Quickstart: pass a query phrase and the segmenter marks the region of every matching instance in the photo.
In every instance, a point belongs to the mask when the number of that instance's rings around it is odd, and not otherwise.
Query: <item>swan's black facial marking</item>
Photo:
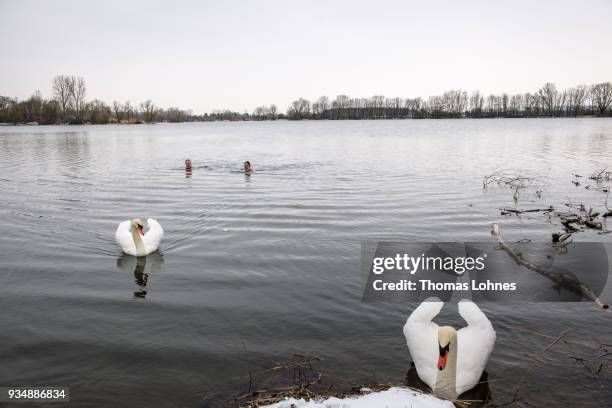
[[[446,366],[446,359],[448,355],[450,348],[450,343],[443,347],[439,344],[439,351],[438,368],[441,372]]]
[[[443,347],[439,344],[439,352],[441,357],[443,357],[449,352],[450,348],[450,343]]]

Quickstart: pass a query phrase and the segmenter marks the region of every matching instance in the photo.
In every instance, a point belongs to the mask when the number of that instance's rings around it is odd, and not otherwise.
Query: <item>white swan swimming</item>
[[[418,377],[430,387],[436,396],[454,400],[462,393],[475,387],[479,382],[495,343],[496,334],[489,320],[476,304],[468,300],[463,300],[458,303],[459,314],[469,325],[459,330],[449,326],[440,327],[431,320],[440,312],[444,302],[436,300],[427,300],[417,307],[407,320],[403,330],[408,346],[416,367]]]
[[[119,224],[115,233],[115,239],[118,244],[126,254],[136,256],[145,256],[157,250],[164,234],[162,227],[154,218],[147,218],[147,224],[149,229],[145,234],[143,222],[137,218],[136,219],[124,221]]]

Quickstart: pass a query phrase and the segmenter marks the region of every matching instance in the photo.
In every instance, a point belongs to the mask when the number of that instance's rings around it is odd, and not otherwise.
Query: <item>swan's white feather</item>
[[[439,327],[436,323],[432,322],[433,318],[438,315],[443,306],[443,302],[436,298],[429,298],[416,308],[408,318],[403,330],[409,350],[414,361],[419,378],[433,389],[436,383],[437,371],[437,360],[439,352],[438,347],[438,331]]]
[[[115,239],[118,244],[121,248],[123,252],[127,254],[136,256],[136,247],[130,230],[131,226],[131,220],[127,220],[119,224],[115,233]]]
[[[158,249],[160,243],[163,237],[164,233],[163,229],[158,221],[152,218],[148,218],[147,222],[149,229],[142,238],[147,254],[148,254]]]
[[[122,222],[119,224],[115,233],[115,237],[116,241],[124,253],[135,256],[145,256],[157,250],[164,234],[163,229],[159,223],[159,222],[152,218],[147,219],[148,231],[141,238],[144,245],[144,253],[138,253],[131,231],[131,221],[129,220]]]
[[[462,300],[458,305],[459,314],[469,325],[457,331],[457,362],[456,389],[458,394],[467,391],[477,385],[486,366],[488,360],[493,350],[496,338],[496,334],[491,323],[486,316],[479,308],[476,304],[468,300]]]

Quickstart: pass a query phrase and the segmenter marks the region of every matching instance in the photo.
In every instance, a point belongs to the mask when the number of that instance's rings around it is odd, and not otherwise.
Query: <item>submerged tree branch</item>
[[[556,272],[547,270],[539,266],[524,258],[521,254],[517,254],[511,247],[506,244],[502,238],[498,224],[494,223],[492,226],[491,233],[497,240],[500,248],[507,252],[516,263],[536,272],[541,275],[546,277],[561,286],[567,288],[567,289],[591,299],[600,307],[605,310],[610,311],[608,304],[603,303],[591,288],[584,284],[576,277],[562,272]]]

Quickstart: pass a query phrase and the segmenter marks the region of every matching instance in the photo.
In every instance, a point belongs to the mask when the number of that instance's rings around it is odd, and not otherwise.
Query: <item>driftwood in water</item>
[[[553,233],[552,236],[552,241],[553,243],[564,244],[571,242],[572,241],[568,239],[573,235],[570,233]]]
[[[501,213],[501,215],[516,214],[535,212],[551,212],[555,209],[551,206],[547,208],[524,209],[523,210],[519,209],[503,208],[500,209]]]
[[[559,217],[567,232],[574,232],[579,230],[573,224],[581,225],[593,229],[602,229],[604,224],[598,219],[599,213],[593,211],[592,207],[586,210],[584,204],[577,205],[570,202],[565,205],[572,208],[579,208],[579,212],[558,212],[555,214]]]
[[[590,174],[589,179],[594,180],[598,182],[611,181],[612,179],[612,171],[609,171],[607,167],[603,169],[598,171],[595,171],[591,176]]]
[[[562,272],[550,271],[539,266],[531,262],[523,257],[522,254],[518,254],[510,247],[502,239],[498,224],[494,223],[492,226],[491,234],[496,238],[501,249],[507,252],[516,263],[536,272],[541,275],[546,277],[561,286],[576,293],[591,299],[599,306],[604,309],[609,310],[609,305],[603,303],[591,288],[584,284],[576,277]]]
[[[556,211],[551,204],[548,208],[519,209],[515,208],[500,208],[501,215],[519,215],[525,213],[540,212],[550,217],[551,213],[558,217],[566,233],[570,234],[585,229],[603,230],[599,234],[610,232],[604,229],[604,225],[605,218],[612,216],[612,210],[607,205],[610,188],[609,186],[600,186],[601,183],[612,180],[612,172],[605,168],[594,173],[588,178],[596,181],[598,186],[588,185],[584,188],[593,189],[606,193],[605,210],[600,213],[595,211],[591,208],[587,209],[583,203],[574,203],[569,201],[564,205],[575,210],[566,212],[560,211]],[[483,178],[483,189],[487,189],[488,185],[495,184],[511,188],[514,192],[513,198],[516,204],[518,199],[519,190],[529,187],[539,187],[536,191],[536,196],[540,199],[543,191],[539,188],[548,184],[536,178],[510,174],[498,170]],[[552,236],[553,243],[563,242],[563,240],[559,240],[561,233],[557,233]],[[583,177],[578,174],[572,174],[575,178],[572,182],[577,185],[581,184],[576,180]]]

